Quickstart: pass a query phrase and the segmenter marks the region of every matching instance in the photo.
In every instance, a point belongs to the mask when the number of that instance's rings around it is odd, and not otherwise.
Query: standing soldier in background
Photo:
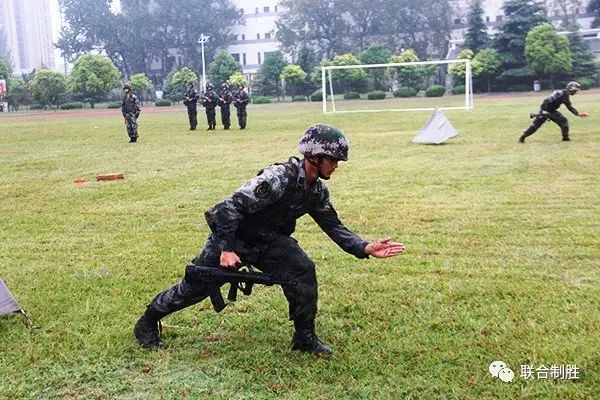
[[[191,80],[187,85],[187,89],[184,95],[183,102],[187,109],[190,127],[189,131],[190,130],[196,130],[197,124],[197,102],[200,96],[194,86],[193,82]]]
[[[571,113],[582,118],[588,117],[588,114],[584,112],[579,112],[573,107],[569,97],[575,95],[580,89],[580,83],[573,81],[568,83],[565,89],[555,91],[549,96],[545,98],[537,114],[530,114],[530,118],[534,118],[532,125],[524,132],[519,139],[519,143],[525,143],[525,138],[533,134],[549,119],[555,123],[561,128],[562,138],[563,141],[570,141],[569,132],[569,126],[567,118],[557,110],[563,103]]]
[[[247,118],[247,114],[246,107],[249,102],[249,97],[247,93],[244,89],[244,85],[239,83],[238,87],[238,91],[234,95],[234,105],[237,109],[237,113],[239,125],[242,130],[246,128]]]
[[[202,104],[205,108],[206,113],[209,127],[208,126],[208,130],[215,130],[216,126],[216,113],[215,109],[219,101],[218,95],[214,92],[212,83],[208,83],[206,86],[206,91],[203,96],[203,100]]]
[[[133,143],[137,142],[138,135],[137,128],[137,120],[139,116],[141,110],[139,100],[137,96],[131,92],[131,87],[129,83],[126,83],[123,88],[124,95],[122,100],[122,104],[121,108],[128,134],[130,139],[129,143]]]
[[[222,90],[219,97],[219,105],[221,108],[221,119],[225,130],[229,130],[231,122],[230,121],[230,105],[233,100],[233,96],[229,90],[229,87],[227,83],[222,83]]]

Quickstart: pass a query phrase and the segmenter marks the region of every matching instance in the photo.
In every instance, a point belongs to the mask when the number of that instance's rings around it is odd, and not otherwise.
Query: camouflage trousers
[[[532,125],[523,133],[523,137],[527,137],[533,134],[549,119],[559,126],[561,128],[561,132],[563,139],[569,139],[569,126],[568,119],[558,111],[555,111],[547,115],[538,114],[533,121]]]
[[[242,261],[249,263],[264,272],[272,275],[277,278],[296,281],[296,285],[288,285],[281,287],[289,305],[289,319],[294,321],[297,326],[312,326],[316,317],[317,309],[318,292],[315,265],[300,247],[295,239],[288,236],[270,232],[260,234],[255,238],[246,242],[239,239],[236,242],[235,251]],[[154,312],[162,317],[202,301],[208,297],[211,287],[206,284],[191,284],[184,280],[158,294],[149,306]],[[219,268],[220,258],[220,252],[215,238],[210,235],[202,252],[193,260],[194,264]]]
[[[216,112],[215,108],[206,108],[205,110],[206,112],[207,120],[209,127],[210,127],[214,128],[216,125]]]
[[[191,129],[196,129],[197,125],[197,109],[194,107],[188,107],[187,110],[189,123]]]
[[[125,120],[128,134],[131,139],[134,139],[138,137],[138,133],[137,130],[138,126],[137,122],[137,118],[136,114],[132,113],[129,113],[124,115]]]
[[[221,121],[225,129],[229,129],[231,123],[230,120],[230,107],[228,103],[227,105],[225,105],[221,106]]]
[[[247,121],[247,114],[246,107],[238,107],[237,110],[237,115],[240,128],[244,129],[246,127]]]

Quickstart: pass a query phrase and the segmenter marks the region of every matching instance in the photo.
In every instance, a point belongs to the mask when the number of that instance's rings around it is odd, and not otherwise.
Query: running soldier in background
[[[121,110],[122,110],[122,114],[125,120],[125,124],[127,128],[128,135],[130,139],[129,143],[133,143],[137,142],[138,137],[137,126],[138,128],[137,120],[139,117],[141,110],[139,100],[137,96],[131,92],[131,87],[129,83],[126,83],[123,87],[124,97],[123,95]]]
[[[197,102],[200,96],[195,88],[193,82],[189,81],[187,85],[187,89],[184,95],[183,100],[184,105],[187,107],[188,117],[189,118],[190,130],[196,130],[197,124]]]
[[[230,105],[233,100],[233,96],[229,90],[229,86],[227,83],[223,83],[221,92],[219,98],[219,105],[221,108],[221,119],[225,130],[229,130],[231,122],[230,121]]]
[[[565,89],[555,91],[549,96],[545,98],[537,114],[530,114],[530,118],[534,118],[532,125],[524,132],[519,139],[519,143],[525,143],[525,139],[529,136],[533,134],[549,119],[555,123],[561,128],[562,138],[563,141],[570,141],[569,132],[569,126],[567,118],[557,110],[563,103],[571,113],[582,118],[588,117],[588,114],[584,112],[579,112],[571,105],[570,96],[574,96],[580,89],[580,84],[574,81],[568,83]]]
[[[234,95],[234,106],[236,107],[237,111],[238,122],[241,129],[245,129],[247,121],[247,113],[246,108],[249,102],[249,97],[247,93],[244,88],[244,84],[239,84],[237,92]]]
[[[216,113],[215,109],[218,105],[219,99],[218,95],[214,92],[212,84],[208,83],[206,86],[206,91],[202,97],[202,104],[205,108],[208,124],[209,125],[208,130],[215,130],[216,126]]]

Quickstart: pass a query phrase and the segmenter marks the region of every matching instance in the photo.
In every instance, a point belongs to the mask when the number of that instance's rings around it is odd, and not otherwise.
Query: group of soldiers
[[[215,110],[218,105],[221,109],[221,119],[224,129],[228,130],[231,124],[230,115],[230,106],[232,103],[236,107],[239,126],[242,130],[246,128],[247,120],[247,106],[249,102],[249,96],[243,84],[239,84],[236,92],[230,93],[228,83],[223,83],[221,91],[218,95],[215,91],[212,84],[208,83],[206,86],[206,91],[201,97],[195,88],[193,82],[188,82],[186,91],[183,98],[183,102],[187,109],[190,127],[190,130],[196,130],[197,126],[197,102],[202,98],[202,105],[205,109],[209,126],[208,130],[216,130],[216,112]],[[123,87],[123,96],[121,109],[129,138],[129,143],[136,143],[138,138],[137,123],[141,110],[140,102],[137,96],[131,92],[131,84],[127,83]]]
[[[236,107],[239,126],[242,130],[246,128],[247,118],[247,113],[246,108],[249,102],[249,97],[243,84],[239,84],[237,92],[231,93],[227,83],[222,84],[220,93],[216,93],[212,84],[207,83],[205,92],[201,97],[195,88],[193,82],[188,82],[186,91],[183,98],[183,102],[187,108],[190,126],[190,130],[196,130],[197,124],[197,102],[202,99],[201,104],[205,109],[208,125],[208,130],[216,130],[216,108],[218,105],[221,109],[221,121],[225,130],[229,129],[231,125],[230,114],[230,106],[232,103]]]

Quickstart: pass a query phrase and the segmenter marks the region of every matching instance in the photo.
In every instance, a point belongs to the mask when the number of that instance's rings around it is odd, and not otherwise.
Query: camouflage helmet
[[[223,84],[221,85],[223,89],[228,89],[229,87],[228,83],[227,82],[223,82],[225,83],[221,83]]]
[[[581,87],[579,83],[575,81],[572,81],[567,84],[566,89],[569,91],[577,91],[581,90]]]
[[[194,82],[190,80],[189,82],[188,80],[187,86],[192,86],[193,87],[194,86]]]
[[[128,82],[126,82],[123,87],[123,90],[128,89],[132,90],[131,89],[131,84]]]
[[[321,156],[326,155],[346,162],[348,158],[349,145],[348,141],[340,129],[326,124],[315,124],[307,129],[300,141],[298,147],[299,152],[305,156]]]
[[[212,83],[207,83],[206,86],[207,89],[213,89],[213,87]]]

